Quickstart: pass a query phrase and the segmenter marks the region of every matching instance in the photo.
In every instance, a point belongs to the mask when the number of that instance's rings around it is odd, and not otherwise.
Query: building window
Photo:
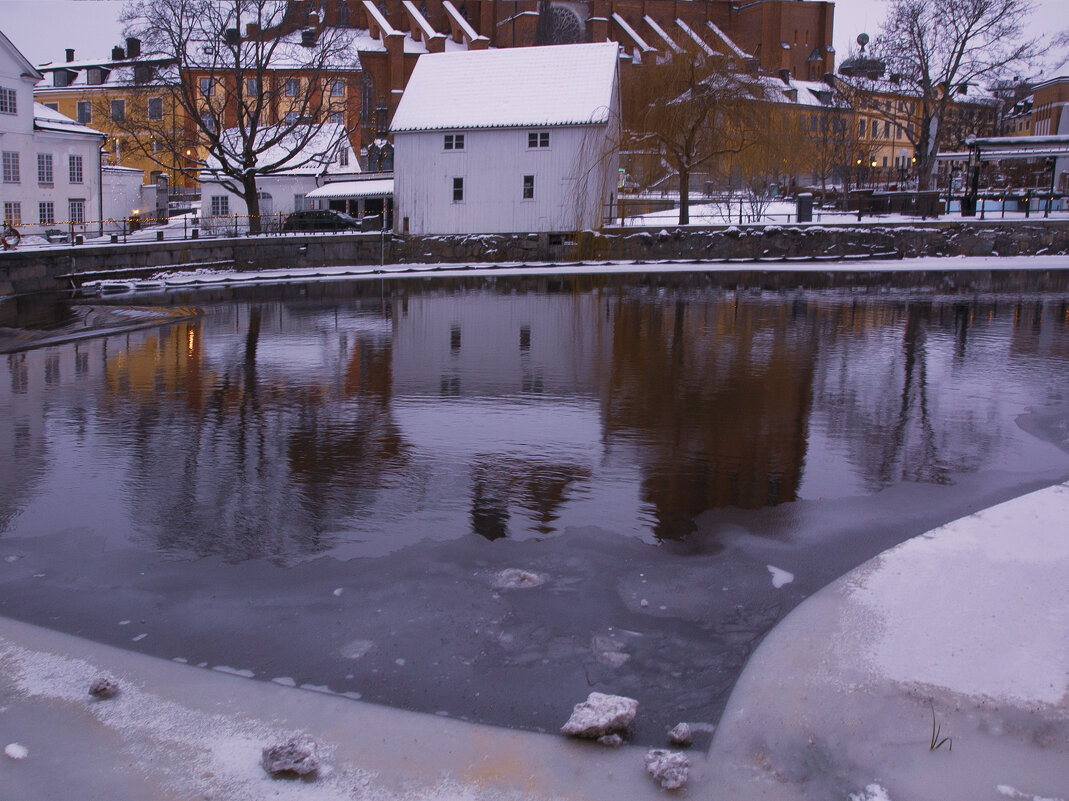
[[[295,125],[298,121],[298,113],[290,111],[286,113],[284,118],[286,125],[290,126]]]
[[[215,92],[215,86],[213,78],[201,78],[199,81],[200,92],[202,96],[209,97],[213,96]]]
[[[890,138],[891,134],[891,124],[889,121],[885,121],[884,126],[884,138]]]
[[[866,120],[863,118],[859,120],[859,138],[864,138],[866,134]]]
[[[0,87],[0,113],[17,114],[17,95],[16,90],[4,87]]]
[[[341,80],[333,80],[331,86],[331,91],[330,93],[332,97],[343,97],[345,94],[345,83]]]
[[[42,185],[53,185],[54,181],[53,172],[53,156],[50,154],[37,154],[37,161],[38,183]]]
[[[147,109],[148,119],[153,120],[163,120],[163,100],[159,97],[149,98],[147,102]]]
[[[201,126],[203,130],[209,133],[215,133],[216,129],[216,122],[214,117],[210,111],[206,110],[201,112]]]
[[[344,112],[332,112],[330,116],[330,123],[337,125],[345,125]]]
[[[84,224],[85,220],[85,199],[69,199],[69,219],[71,223],[78,224]]]
[[[453,202],[455,203],[462,202],[464,198],[464,179],[461,177],[453,177]]]
[[[125,120],[125,99],[116,99],[110,101],[110,116],[112,121],[121,122]]]
[[[523,175],[523,199],[527,200],[534,199],[534,175]]]
[[[542,131],[540,132],[530,132],[528,135],[528,148],[549,148],[549,131]]]
[[[446,134],[444,137],[444,150],[463,150],[465,147],[465,134]]]
[[[255,96],[259,94],[259,80],[256,78],[250,78],[246,80],[246,94],[250,96]]]
[[[79,155],[69,155],[69,183],[74,184],[79,184],[83,183],[83,157]]]
[[[211,215],[214,216],[229,216],[229,196],[212,196],[210,201]]]
[[[20,202],[4,202],[4,221],[6,225],[16,226],[21,225],[21,206]]]
[[[100,68],[90,68],[87,72],[86,82],[90,85],[100,85],[104,83],[105,75],[105,71]]]
[[[16,151],[4,151],[2,154],[2,169],[3,183],[20,183],[20,174],[19,153]]]
[[[285,95],[288,97],[296,97],[299,90],[299,80],[294,78],[286,80],[284,85]]]
[[[349,162],[349,153],[348,148],[343,147],[339,149],[338,162],[340,166],[348,166]]]
[[[82,124],[90,124],[92,121],[92,106],[91,101],[84,101],[77,101],[77,121]]]
[[[44,225],[51,225],[55,224],[55,220],[54,203],[51,201],[41,201],[39,204],[39,224]]]
[[[50,110],[58,112],[59,108],[58,107],[58,103],[54,102],[48,102],[43,104],[45,107],[50,109]]]

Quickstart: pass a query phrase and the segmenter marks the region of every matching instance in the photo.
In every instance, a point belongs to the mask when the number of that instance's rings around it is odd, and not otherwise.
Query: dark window
[[[163,120],[163,102],[162,98],[148,98],[147,107],[148,118],[151,120]]]
[[[464,179],[461,177],[455,177],[453,180],[453,202],[462,202],[464,198],[464,184],[463,186]]]
[[[90,124],[92,121],[92,106],[90,101],[77,101],[77,122],[84,124]]]
[[[120,99],[110,101],[110,115],[112,121],[120,122],[125,120],[125,100]]]
[[[541,132],[530,132],[528,136],[528,148],[549,148],[549,131],[543,131]]]
[[[523,199],[534,199],[534,175],[523,175]]]
[[[444,137],[444,150],[463,150],[465,146],[465,134],[446,134]]]

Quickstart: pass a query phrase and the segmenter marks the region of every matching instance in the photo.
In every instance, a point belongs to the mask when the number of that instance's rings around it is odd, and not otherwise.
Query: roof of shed
[[[391,126],[393,132],[434,130],[599,124],[608,122],[618,67],[619,49],[615,42],[565,45],[427,54],[420,57],[402,97]]]

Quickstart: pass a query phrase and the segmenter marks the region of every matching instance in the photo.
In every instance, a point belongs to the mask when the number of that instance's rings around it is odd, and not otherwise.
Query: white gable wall
[[[411,234],[501,233],[571,231],[600,226],[606,214],[617,166],[616,151],[608,125],[539,128],[401,132],[395,133],[395,229]],[[528,148],[528,134],[549,131],[550,147]],[[464,134],[464,150],[445,150],[446,134]],[[523,199],[524,179],[528,175],[534,176],[534,199]],[[463,178],[463,201],[453,202],[454,178]]]

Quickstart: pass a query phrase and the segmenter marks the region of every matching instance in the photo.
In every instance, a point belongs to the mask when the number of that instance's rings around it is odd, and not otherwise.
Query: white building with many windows
[[[394,137],[395,227],[398,232],[415,234],[569,232],[598,227],[612,215],[618,174],[619,108],[619,47],[613,42],[429,54],[420,56],[390,127]]]
[[[33,86],[43,76],[0,31],[0,198],[4,221],[15,227],[22,236],[58,229],[66,233],[97,234],[101,212],[100,150],[104,135],[42,105],[33,103]]]

